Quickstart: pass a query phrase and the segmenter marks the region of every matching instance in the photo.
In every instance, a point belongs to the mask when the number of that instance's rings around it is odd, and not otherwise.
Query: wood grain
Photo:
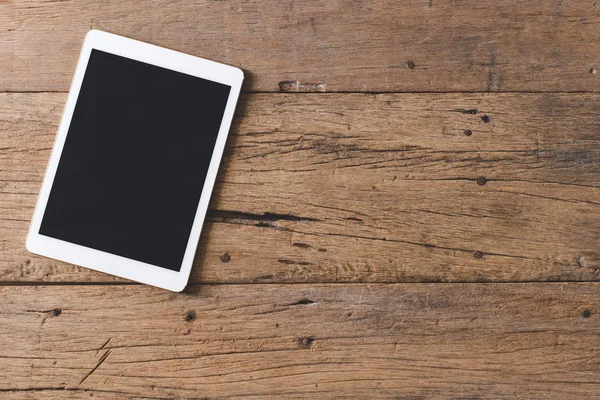
[[[532,1],[494,0],[447,2],[432,0],[389,1],[383,0],[345,1],[187,1],[183,0],[155,1],[151,0],[61,1],[21,0],[0,2],[0,91],[67,91],[85,33],[93,27],[241,67],[247,72],[246,91],[418,91],[599,91],[600,75],[591,73],[593,68],[600,68],[600,7],[594,1]]]
[[[192,282],[372,282],[596,280],[600,277],[600,141],[599,132],[600,96],[593,94],[318,94],[257,94],[243,97],[235,119],[193,271]],[[29,254],[24,247],[25,236],[51,149],[65,94],[0,94],[0,281],[114,281],[112,277]]]
[[[600,381],[599,351],[600,307],[598,283],[533,284],[239,285],[194,286],[182,295],[142,286],[0,287],[2,323],[0,327],[0,388],[3,398],[30,398],[61,399],[79,397],[172,399],[237,397],[262,398],[468,398],[489,399],[596,398]]]

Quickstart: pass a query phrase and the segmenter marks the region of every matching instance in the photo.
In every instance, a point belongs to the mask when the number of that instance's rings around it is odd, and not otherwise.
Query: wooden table
[[[186,399],[236,397],[261,398],[450,398],[571,399],[600,397],[600,76],[600,4],[592,1],[496,1],[444,2],[433,0],[383,1],[158,1],[145,0],[69,1],[14,0],[0,4],[0,399]],[[82,41],[92,27],[242,67],[247,77],[187,290],[178,295],[27,253],[24,241]]]

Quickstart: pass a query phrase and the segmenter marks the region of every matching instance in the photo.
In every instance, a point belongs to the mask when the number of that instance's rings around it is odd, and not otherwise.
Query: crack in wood
[[[277,261],[280,263],[291,265],[304,265],[302,266],[312,265],[312,263],[304,261],[298,261],[287,259],[278,259]]]
[[[96,352],[96,356],[98,353],[99,352],[105,348],[112,339],[112,337],[110,337]]]
[[[212,357],[227,356],[245,354],[277,353],[286,352],[292,350],[288,348],[282,348],[280,349],[268,349],[240,351],[227,351],[219,353],[215,352],[199,354],[194,356],[168,357],[155,359],[142,360],[128,361],[121,361],[111,362],[114,364],[137,364],[159,362],[167,361],[186,360],[193,360],[200,359],[204,357]]]
[[[306,298],[304,299],[303,299],[293,303],[291,303],[287,306],[305,305],[313,304],[318,303],[314,301]]]
[[[108,357],[112,351],[112,349],[108,349],[104,354],[94,368],[80,381],[79,385],[81,385],[98,369],[104,362]]]
[[[479,110],[475,109],[471,109],[457,108],[458,109],[449,110],[452,112],[456,112],[464,114],[468,114],[475,115],[479,113]]]
[[[209,210],[208,214],[211,218],[226,220],[233,219],[254,221],[267,222],[276,222],[282,220],[288,221],[311,222],[322,222],[321,220],[308,217],[302,217],[290,214],[283,214],[267,212],[260,214],[246,212],[225,210]]]

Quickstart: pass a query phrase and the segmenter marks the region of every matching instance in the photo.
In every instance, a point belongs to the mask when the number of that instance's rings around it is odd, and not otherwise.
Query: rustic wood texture
[[[435,0],[390,1],[384,0],[358,1],[184,1],[121,0],[97,1],[53,1],[23,0],[0,2],[0,91],[67,91],[84,35],[90,28],[97,28],[238,66],[247,71],[246,90],[265,91],[599,91],[600,75],[591,73],[593,68],[600,68],[600,7],[594,1],[533,1],[495,0],[443,2]]]
[[[596,280],[600,277],[600,139],[599,135],[600,96],[593,94],[375,94],[262,94],[243,97],[234,123],[193,270],[192,282],[361,282]],[[0,94],[0,218],[0,281],[114,281],[113,277],[27,253],[23,245],[66,94]]]
[[[75,1],[0,1],[0,398],[11,400],[127,399],[314,398],[473,399],[597,399],[600,392],[600,245],[600,3],[593,1],[535,1],[491,0],[443,3],[436,0],[230,1],[139,0]],[[83,38],[92,27],[244,68],[246,94],[239,103],[191,276],[192,285],[178,295],[27,253],[23,245]]]
[[[244,396],[251,398],[465,398],[492,399],[597,398],[600,382],[599,287],[598,283],[534,284],[237,285],[194,286],[181,295],[143,286],[0,287],[2,322],[0,326],[0,389],[2,398],[102,398],[189,399]]]

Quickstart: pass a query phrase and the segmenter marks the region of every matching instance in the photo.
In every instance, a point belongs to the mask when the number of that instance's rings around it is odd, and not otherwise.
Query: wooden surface
[[[63,399],[68,397],[125,398],[136,396],[147,399],[212,398],[227,396],[258,398],[385,398],[401,394],[406,398],[497,398],[503,396],[515,399],[550,398],[598,398],[598,314],[587,314],[600,308],[599,283],[573,284],[454,284],[214,285],[191,286],[184,295],[141,286],[10,287],[0,291],[3,306],[0,344],[4,350],[0,362],[0,390],[10,399],[32,394],[47,399]]]
[[[309,94],[257,94],[243,97],[228,144],[192,276],[193,282],[359,282],[594,280],[600,278],[600,135],[600,96],[596,94]],[[66,95],[50,93],[0,94],[0,141],[5,148],[0,151],[0,196],[4,252],[0,264],[0,281],[113,281],[110,276],[29,254],[23,245]],[[485,185],[477,184],[478,177],[485,177]]]
[[[156,1],[152,0],[62,1],[17,0],[0,2],[0,87],[5,90],[67,91],[84,35],[91,28],[106,30],[204,57],[227,62],[247,70],[247,90],[278,91],[280,87],[295,89],[285,81],[299,81],[301,85],[318,83],[325,86],[302,88],[337,91],[599,91],[600,76],[589,73],[592,68],[600,68],[600,4],[593,1],[540,0],[517,2],[510,0],[453,1],[425,0],[390,1],[386,0],[277,1],[211,1],[191,2],[184,0]]]
[[[94,1],[0,1],[0,372],[0,399],[215,399],[219,398],[594,399],[600,395],[600,299],[600,73],[600,3],[579,1],[326,1]],[[27,253],[23,244],[83,37],[93,27],[242,67],[247,76],[187,290],[178,295]]]

